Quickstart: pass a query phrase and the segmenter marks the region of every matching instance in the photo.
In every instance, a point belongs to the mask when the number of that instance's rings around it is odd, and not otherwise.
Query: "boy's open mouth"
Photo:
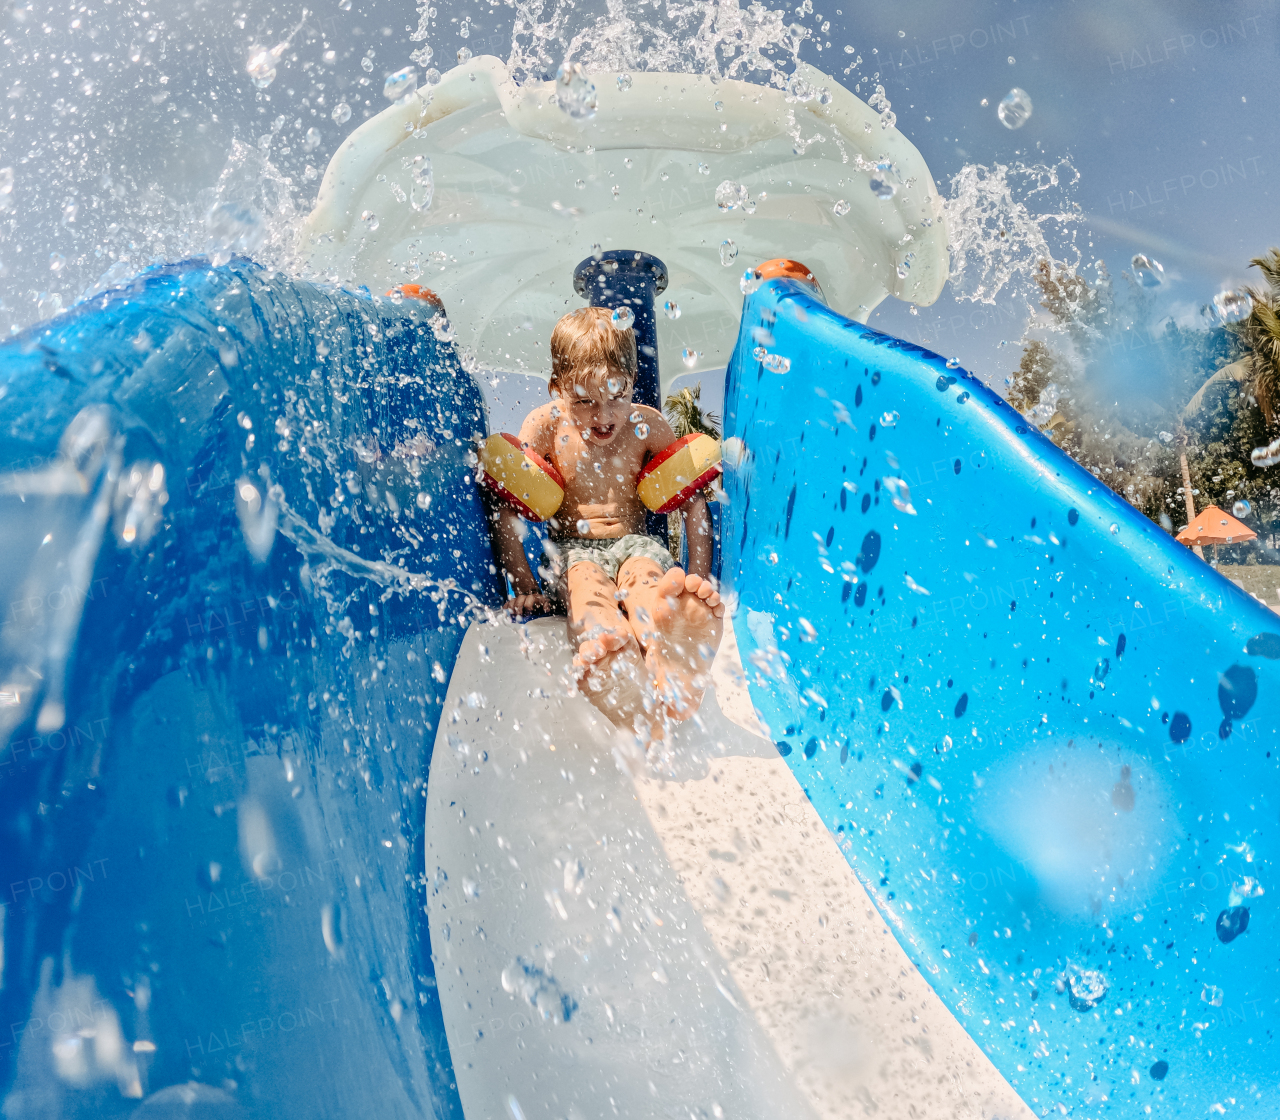
[[[616,425],[610,424],[611,425],[593,426],[590,430],[594,438],[602,442],[606,442],[612,438],[616,430]]]

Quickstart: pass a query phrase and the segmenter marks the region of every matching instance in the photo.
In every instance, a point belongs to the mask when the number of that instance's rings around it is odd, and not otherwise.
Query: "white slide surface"
[[[467,634],[453,674],[431,764],[426,811],[426,868],[432,953],[459,1093],[468,1120],[592,1120],[597,1117],[833,1119],[856,1116],[1028,1120],[1032,1115],[909,961],[771,742],[759,734],[728,629],[699,718],[682,726],[661,777],[639,762],[610,724],[571,687],[564,620],[544,619],[524,625],[476,623]]]

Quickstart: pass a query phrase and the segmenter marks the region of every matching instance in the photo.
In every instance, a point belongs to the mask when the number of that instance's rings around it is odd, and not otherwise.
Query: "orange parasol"
[[[1232,544],[1256,539],[1257,534],[1246,525],[1231,515],[1215,506],[1209,506],[1198,515],[1191,524],[1178,533],[1176,539],[1186,546]]]

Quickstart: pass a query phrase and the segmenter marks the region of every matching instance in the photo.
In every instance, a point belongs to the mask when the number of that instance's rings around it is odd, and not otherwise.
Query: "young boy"
[[[609,309],[590,306],[563,316],[551,336],[551,402],[532,411],[518,433],[521,444],[551,463],[564,479],[564,502],[548,524],[560,554],[557,595],[567,601],[570,638],[577,644],[576,666],[584,694],[619,726],[634,726],[645,738],[663,718],[686,719],[698,709],[712,657],[719,644],[724,607],[710,580],[711,523],[701,494],[685,504],[690,573],[676,567],[663,543],[645,534],[645,508],[636,492],[638,475],[647,460],[677,439],[659,410],[631,403],[638,360],[633,330],[614,327]],[[517,616],[548,607],[528,567],[517,512],[503,504],[493,514],[499,557],[515,591],[507,607]]]

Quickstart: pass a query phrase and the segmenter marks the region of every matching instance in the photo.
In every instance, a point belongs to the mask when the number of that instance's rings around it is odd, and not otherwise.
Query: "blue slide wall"
[[[179,1086],[196,1079],[205,1117],[460,1116],[427,941],[421,836],[424,783],[449,669],[474,610],[498,601],[482,513],[470,477],[471,440],[486,427],[479,388],[429,326],[431,307],[296,282],[243,261],[219,269],[200,262],[157,269],[0,347],[0,579],[7,613],[0,634],[0,899],[3,906],[0,1077],[8,1117],[129,1115],[140,1096],[170,1085],[141,1115],[190,1116]]]
[[[1280,739],[1280,618],[1237,589],[1058,451],[980,382],[930,353],[835,315],[795,281],[773,281],[749,298],[727,380],[724,577],[741,598],[735,625],[754,700],[790,765],[915,963],[1037,1114],[1203,1116],[1214,1106],[1255,1110],[1280,1092],[1280,1059],[1273,1036],[1280,1000],[1272,927]],[[789,359],[789,373],[768,372],[765,352]]]

